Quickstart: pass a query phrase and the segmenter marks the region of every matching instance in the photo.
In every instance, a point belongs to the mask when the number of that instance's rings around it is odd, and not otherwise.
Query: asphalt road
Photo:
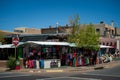
[[[63,73],[64,72],[58,73],[35,73],[37,74],[33,73],[22,73],[8,72],[0,73],[0,80],[120,80],[120,66],[119,66],[109,69],[95,70],[95,71],[83,73],[79,72],[65,72]]]

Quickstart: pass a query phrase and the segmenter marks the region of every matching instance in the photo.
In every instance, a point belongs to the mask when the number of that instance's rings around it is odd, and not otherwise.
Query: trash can
[[[20,60],[18,58],[16,61],[16,68],[14,69],[19,70],[20,70]]]

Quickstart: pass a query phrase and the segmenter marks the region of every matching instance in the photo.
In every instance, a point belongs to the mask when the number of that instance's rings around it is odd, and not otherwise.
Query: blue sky
[[[13,28],[20,27],[37,28],[45,28],[50,26],[48,25],[55,26],[57,21],[59,24],[60,25],[64,25],[69,24],[69,17],[74,15],[75,14],[79,14],[80,18],[80,23],[83,24],[88,24],[90,23],[97,24],[101,21],[103,21],[108,24],[110,24],[112,19],[113,21],[114,19],[115,27],[120,27],[120,0],[0,0],[0,30],[5,30],[12,31],[15,29]]]

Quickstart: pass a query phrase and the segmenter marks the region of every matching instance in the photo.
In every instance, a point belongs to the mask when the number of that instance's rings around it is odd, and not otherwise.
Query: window
[[[105,31],[108,31],[108,28],[105,28]]]
[[[112,30],[112,34],[114,34],[114,30]]]
[[[100,32],[100,29],[96,29],[96,32]]]
[[[14,32],[24,33],[23,32],[22,30],[14,30]]]

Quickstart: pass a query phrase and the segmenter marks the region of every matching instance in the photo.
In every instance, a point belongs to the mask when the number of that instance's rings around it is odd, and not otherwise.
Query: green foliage
[[[79,15],[75,14],[77,15],[74,15],[72,18],[71,16],[69,21],[72,28],[71,36],[70,34],[68,37],[68,42],[74,43],[76,40],[77,35],[76,34],[78,33],[79,29],[78,25],[79,27],[79,22],[80,18]]]
[[[98,32],[97,34],[94,26],[94,25],[91,24],[87,25],[83,25],[82,28],[79,24],[79,19],[80,19],[78,15],[77,15],[73,17],[70,21],[72,28],[72,32],[68,37],[68,42],[73,43],[75,43],[77,47],[81,47],[79,48],[83,47],[87,49],[96,50],[100,49],[99,48],[99,37],[100,37]]]
[[[70,17],[70,21],[69,19],[70,24],[72,27],[72,33],[74,36],[78,28],[80,18],[78,14],[77,14],[72,17]]]
[[[11,69],[11,70],[14,69],[15,69],[16,63],[16,59],[13,57],[11,56],[7,59],[9,59],[7,62],[7,67]]]
[[[0,42],[4,43],[5,39],[4,41],[4,35],[0,34]]]
[[[74,27],[74,26],[78,26],[79,24],[79,22],[80,18],[78,14],[74,15],[74,16],[69,18],[70,25]]]
[[[83,47],[88,49],[97,50],[99,49],[99,35],[100,34],[96,33],[95,28],[92,24],[88,25],[85,25],[81,28],[79,29],[79,33],[76,34],[77,38],[76,37],[77,41],[76,39],[75,44],[79,47]]]

